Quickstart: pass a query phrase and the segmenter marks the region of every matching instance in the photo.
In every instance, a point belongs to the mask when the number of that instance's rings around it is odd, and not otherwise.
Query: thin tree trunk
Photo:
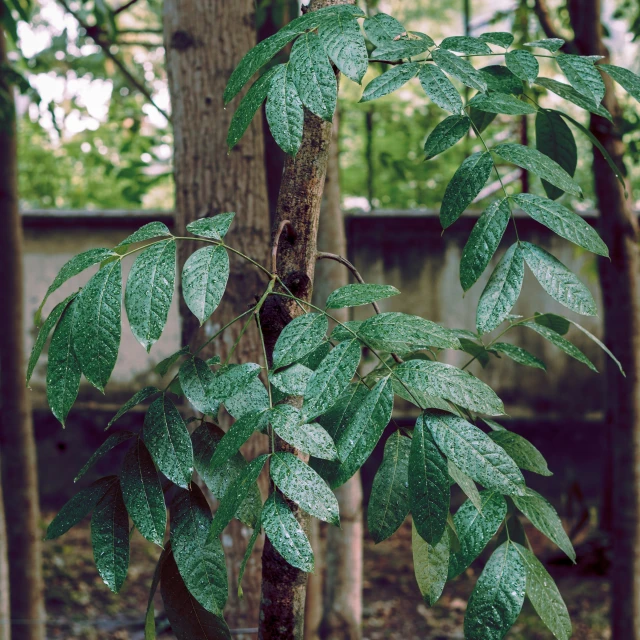
[[[23,640],[43,640],[45,633],[40,539],[36,449],[34,439],[31,412],[26,391],[23,340],[23,302],[22,229],[18,206],[17,179],[17,150],[15,112],[13,105],[13,88],[6,83],[6,74],[0,74],[0,87],[4,100],[9,100],[4,112],[10,115],[0,123],[0,252],[0,271],[3,279],[2,298],[5,311],[0,329],[0,448],[2,452],[2,483],[4,493],[9,561],[11,615],[13,637]],[[4,32],[0,31],[0,67],[7,64]],[[0,14],[4,9],[0,3]]]
[[[608,362],[606,368],[606,421],[611,443],[610,467],[612,474],[611,519],[610,525],[612,549],[612,594],[611,627],[614,640],[640,640],[640,320],[639,273],[640,265],[638,224],[631,207],[632,198],[625,199],[623,189],[598,151],[594,150],[593,168],[596,194],[601,215],[600,228],[603,238],[609,247],[611,260],[600,259],[599,266],[603,295],[605,341],[620,360],[626,372],[624,379],[613,363]],[[601,9],[600,0],[571,0],[568,5],[578,54],[609,56],[602,38]],[[604,75],[607,91],[603,104],[614,116],[615,125],[598,116],[591,116],[590,128],[619,167],[623,166],[624,147],[620,126],[620,110],[611,80]]]
[[[305,110],[303,140],[295,159],[286,158],[278,200],[273,241],[279,241],[276,270],[287,289],[300,299],[310,302],[312,295],[316,261],[318,225],[332,132],[332,125]],[[303,636],[307,574],[289,565],[266,539],[263,554],[262,593],[260,613],[259,640],[285,639],[302,640]],[[292,300],[272,295],[262,309],[261,322],[264,331],[268,357],[270,359],[278,336],[286,324],[302,312]],[[289,503],[303,530],[308,531],[309,517],[293,503]],[[311,0],[310,11],[326,6],[349,3],[342,0]],[[306,461],[307,457],[276,437],[276,449],[290,451]],[[281,238],[275,237],[287,219],[291,223],[296,237],[281,232]]]
[[[222,95],[230,74],[245,53],[256,44],[254,0],[222,2],[215,0],[166,0],[164,7],[164,33],[175,142],[174,171],[176,190],[177,229],[182,235],[187,224],[195,219],[228,211],[238,212],[227,237],[230,244],[262,263],[267,263],[268,253],[269,211],[266,184],[262,127],[261,119],[257,117],[232,153],[227,155],[226,136],[234,108],[223,109]],[[257,628],[260,597],[260,554],[262,542],[260,538],[245,572],[243,582],[244,597],[241,601],[236,594],[238,572],[251,531],[239,522],[234,520],[223,537],[231,584],[227,618],[231,628]],[[181,301],[182,335],[184,344],[200,343],[212,332],[247,309],[264,289],[264,279],[254,267],[232,256],[230,283],[222,302],[209,322],[200,330],[197,320]],[[240,362],[261,362],[263,358],[258,333],[252,325],[233,355]],[[220,339],[212,344],[208,356],[215,352],[224,360],[241,329],[242,323],[235,323]],[[266,437],[255,434],[243,449],[245,456],[253,458],[267,450]],[[182,266],[190,253],[202,246],[195,242],[182,245],[179,261]],[[261,479],[261,491],[267,492],[266,473]]]
[[[2,489],[0,488],[0,640],[11,640],[11,631],[10,620],[11,616],[10,607],[10,592],[9,573],[6,524]]]

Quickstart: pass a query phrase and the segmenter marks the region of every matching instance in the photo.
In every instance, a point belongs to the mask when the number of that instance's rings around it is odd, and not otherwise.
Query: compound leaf
[[[488,434],[490,438],[504,449],[507,453],[521,469],[525,469],[544,476],[549,476],[553,475],[549,470],[546,461],[538,449],[526,439],[515,433],[504,429],[491,432]]]
[[[115,415],[109,422],[107,428],[111,427],[118,419],[132,408],[143,402],[144,400],[161,391],[156,386],[148,386],[139,391],[119,409]]]
[[[483,92],[487,90],[487,86],[486,82],[480,73],[467,61],[446,50],[438,49],[432,52],[432,58],[438,67],[470,88]]]
[[[555,57],[556,61],[574,89],[584,96],[597,107],[601,103],[606,91],[605,85],[601,75],[594,63],[594,60],[589,57],[576,55],[560,54]]]
[[[508,52],[505,56],[505,61],[509,70],[521,80],[530,83],[535,81],[538,75],[539,69],[539,65],[537,59],[528,51],[520,49]]]
[[[453,146],[462,138],[466,135],[471,125],[471,121],[467,115],[451,115],[437,125],[429,135],[425,143],[424,149],[427,160],[432,158]]]
[[[295,318],[285,326],[276,343],[273,353],[273,368],[283,367],[301,359],[313,351],[324,341],[328,328],[328,320],[326,315],[318,313],[307,313]]]
[[[380,98],[389,94],[396,90],[415,77],[420,70],[420,64],[413,62],[408,62],[394,67],[378,76],[368,83],[363,92],[360,102],[365,102]]]
[[[289,64],[282,64],[277,67],[269,89],[265,111],[268,124],[275,141],[285,153],[295,156],[300,147],[302,140],[304,113],[302,102],[292,78]]]
[[[330,294],[327,300],[326,307],[330,309],[338,309],[348,307],[354,307],[369,304],[375,301],[391,297],[400,293],[395,287],[388,285],[364,284],[352,284],[341,287]]]
[[[221,240],[225,236],[229,229],[235,216],[234,212],[228,212],[215,215],[215,216],[198,219],[188,224],[186,230],[193,234],[202,237],[211,238],[217,240]]]
[[[322,41],[327,54],[341,72],[350,79],[360,84],[368,69],[368,56],[365,41],[355,17],[344,13],[337,13],[321,23],[318,29],[318,34]]]
[[[432,546],[421,537],[413,522],[412,529],[412,551],[415,577],[424,600],[429,606],[433,606],[442,594],[446,582],[450,551],[450,537],[447,531],[436,545]]]
[[[428,97],[438,106],[445,110],[455,114],[460,114],[463,108],[462,100],[457,90],[445,74],[441,71],[439,67],[433,64],[425,64],[420,67],[418,76],[423,89]]]

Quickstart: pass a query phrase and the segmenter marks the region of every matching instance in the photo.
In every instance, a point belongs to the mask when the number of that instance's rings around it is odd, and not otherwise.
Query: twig
[[[136,4],[138,0],[129,0],[128,2],[124,3],[124,4],[113,11],[114,15],[117,15],[124,11],[125,11],[135,4]]]
[[[74,17],[79,24],[93,39],[96,43],[103,51],[106,56],[111,59],[125,77],[138,92],[142,94],[157,111],[166,118],[168,122],[171,122],[170,115],[157,105],[150,92],[127,68],[123,61],[110,51],[110,43],[103,39],[103,35],[93,27],[85,23],[70,7],[67,0],[58,0],[58,2],[68,13]]]
[[[279,246],[279,241],[282,234],[285,229],[287,230],[287,238],[290,243],[294,242],[297,236],[296,232],[291,222],[288,219],[281,222],[274,237],[271,254],[271,268],[272,274],[277,274],[277,257]]]

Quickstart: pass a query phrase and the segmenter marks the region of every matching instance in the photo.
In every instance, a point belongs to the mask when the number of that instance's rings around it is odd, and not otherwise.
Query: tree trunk
[[[626,372],[625,379],[610,360],[606,367],[606,420],[611,449],[612,494],[611,498],[612,588],[611,627],[614,640],[640,640],[640,325],[638,224],[631,207],[632,198],[625,199],[623,189],[599,152],[594,150],[593,168],[596,194],[601,217],[600,224],[601,233],[610,250],[611,260],[600,259],[599,266],[603,295],[605,342],[620,360]],[[602,39],[601,9],[600,0],[571,0],[569,8],[578,54],[609,56]],[[615,125],[598,116],[591,116],[590,129],[606,149],[617,165],[622,168],[624,150],[620,126],[620,110],[611,80],[605,74],[607,89],[604,104],[614,117]]]
[[[262,263],[267,263],[268,251],[269,212],[266,184],[262,127],[261,118],[256,118],[232,153],[227,155],[226,136],[234,108],[223,109],[222,95],[229,76],[244,54],[256,44],[254,0],[223,2],[212,0],[166,0],[164,7],[164,33],[175,142],[174,171],[176,190],[177,229],[182,236],[188,223],[198,218],[228,211],[238,212],[227,238],[230,244]],[[241,601],[236,594],[238,572],[251,531],[237,521],[232,521],[223,539],[231,584],[227,615],[230,628],[257,628],[260,597],[260,554],[262,543],[260,538],[245,573],[243,583],[244,597]],[[264,279],[256,269],[232,255],[230,285],[212,319],[200,330],[197,320],[181,300],[182,335],[184,344],[199,344],[214,331],[247,309],[265,289]],[[262,362],[261,344],[255,327],[251,326],[233,356],[240,362]],[[224,360],[241,329],[242,322],[235,324],[213,343],[208,354],[216,353]],[[267,451],[266,437],[255,434],[242,450],[251,459]],[[182,266],[199,243],[182,244],[179,261]],[[267,490],[266,473],[259,482],[264,495]]]
[[[9,573],[6,524],[2,489],[0,488],[0,640],[10,640],[11,636],[11,627],[9,622],[11,618],[10,605],[10,592]]]
[[[42,582],[36,449],[33,435],[32,418],[25,385],[24,347],[22,338],[24,321],[23,312],[22,228],[18,205],[17,180],[17,147],[12,87],[6,83],[6,74],[0,74],[0,88],[3,100],[9,101],[5,111],[8,115],[0,124],[0,256],[0,272],[3,278],[2,297],[5,310],[0,329],[0,448],[2,452],[2,483],[4,493],[9,561],[11,619],[16,622],[11,625],[13,637],[22,640],[42,640],[45,636],[43,593]],[[7,64],[5,35],[0,29],[0,66]],[[4,9],[0,3],[0,14]]]
[[[300,299],[310,302],[312,295],[316,261],[318,225],[333,125],[305,110],[303,140],[295,159],[288,157],[285,162],[277,206],[273,241],[279,243],[276,270],[287,289]],[[303,636],[307,574],[289,565],[266,539],[263,552],[262,595],[260,613],[259,640],[285,639],[302,640]],[[285,325],[302,312],[292,300],[271,295],[261,311],[261,319],[269,361],[278,337]],[[309,517],[293,503],[289,503],[303,530],[308,531]],[[326,6],[351,3],[343,0],[311,0],[310,11]],[[306,461],[307,457],[276,437],[276,449],[290,451]],[[296,237],[283,233],[276,237],[283,224],[287,220],[291,223]]]

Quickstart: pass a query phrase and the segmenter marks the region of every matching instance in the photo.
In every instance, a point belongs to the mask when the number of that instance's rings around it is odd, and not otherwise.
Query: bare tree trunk
[[[11,640],[11,630],[10,621],[11,617],[10,606],[10,590],[7,539],[7,533],[2,489],[0,487],[0,640]]]
[[[262,123],[257,117],[232,153],[227,155],[226,136],[234,108],[223,109],[222,95],[229,76],[242,57],[256,42],[254,0],[217,1],[213,0],[166,0],[164,7],[164,33],[169,84],[171,95],[175,144],[174,167],[178,232],[183,233],[187,224],[195,219],[228,211],[238,212],[228,235],[229,243],[262,263],[267,262],[268,248],[265,242],[269,229],[269,211],[266,185]],[[231,586],[227,615],[230,627],[257,627],[260,596],[261,568],[260,564],[261,538],[244,575],[244,599],[238,599],[235,588],[240,565],[251,531],[235,520],[227,530],[224,540]],[[264,279],[254,267],[232,256],[231,267],[232,279],[221,304],[210,322],[199,330],[197,321],[181,300],[182,335],[184,343],[200,343],[214,331],[247,309],[264,289]],[[238,361],[262,362],[261,344],[256,329],[251,326],[235,352]],[[235,323],[220,339],[212,344],[209,354],[216,353],[224,360],[241,329],[241,323]],[[242,450],[251,459],[267,450],[266,437],[255,434]],[[198,246],[195,242],[184,245],[179,258],[181,266]],[[261,491],[267,492],[266,473],[261,479]]]
[[[7,103],[5,113],[9,114],[0,124],[0,256],[0,270],[3,280],[3,303],[5,311],[0,328],[0,448],[2,452],[2,485],[4,489],[5,510],[9,559],[11,619],[22,623],[12,624],[12,636],[24,640],[43,640],[45,633],[40,539],[36,449],[34,440],[31,412],[26,392],[23,335],[22,227],[18,206],[17,179],[17,148],[13,88],[6,82],[6,73],[0,75],[0,89]],[[7,64],[5,35],[0,29],[0,67]],[[4,9],[0,3],[0,14]]]
[[[606,423],[611,442],[612,494],[611,499],[612,589],[611,627],[614,640],[640,640],[640,320],[639,273],[640,265],[638,224],[631,207],[632,198],[625,199],[623,189],[599,152],[594,150],[593,168],[596,194],[601,215],[600,227],[603,238],[609,247],[611,260],[600,259],[599,266],[603,295],[605,341],[620,360],[626,372],[625,379],[613,363],[608,361],[606,371],[607,392]],[[608,59],[608,52],[603,43],[600,0],[571,0],[568,5],[578,54],[587,55],[603,55]],[[620,110],[611,80],[604,75],[607,91],[603,104],[614,116],[615,125],[598,116],[591,116],[590,128],[619,167],[623,167],[624,146],[620,126]]]

